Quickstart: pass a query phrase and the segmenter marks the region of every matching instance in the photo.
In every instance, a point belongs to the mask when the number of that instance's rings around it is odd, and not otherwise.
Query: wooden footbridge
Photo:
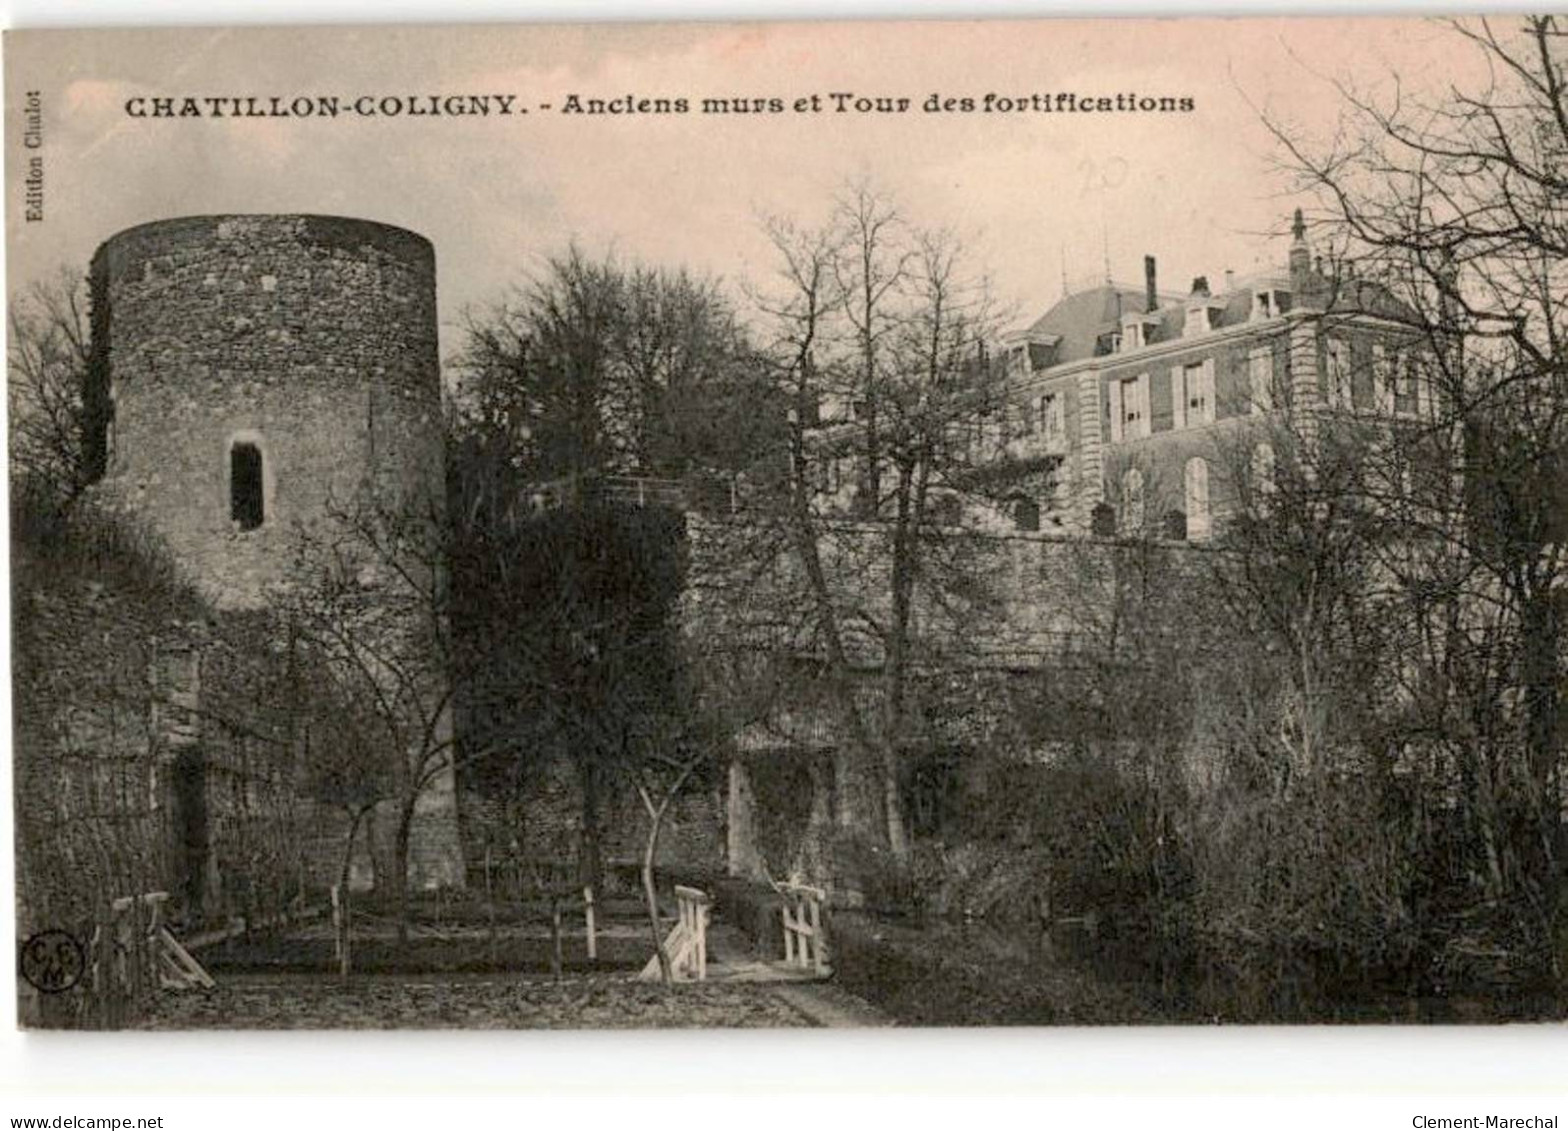
[[[739,931],[732,927],[714,927],[711,915],[713,901],[705,891],[681,885],[674,887],[677,909],[676,924],[662,944],[675,980],[762,983],[820,981],[831,976],[823,910],[827,899],[824,890],[804,885],[774,883],[773,887],[780,897],[784,955],[776,959],[757,956]],[[640,980],[653,981],[660,977],[659,955],[655,954],[640,974]]]

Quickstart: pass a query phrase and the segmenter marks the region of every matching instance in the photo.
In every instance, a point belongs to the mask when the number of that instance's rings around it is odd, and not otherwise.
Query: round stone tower
[[[98,461],[111,497],[155,529],[190,576],[221,609],[262,606],[268,585],[284,580],[297,530],[320,523],[333,499],[343,506],[371,481],[382,506],[440,506],[444,479],[433,249],[427,240],[406,230],[360,220],[319,216],[195,216],[147,224],[121,232],[100,247],[92,262],[93,352],[88,385],[89,457]]]
[[[445,498],[434,252],[427,239],[406,230],[362,220],[312,215],[186,216],[120,231],[99,248],[91,264],[92,345],[84,391],[86,457],[106,506],[130,515],[160,538],[175,563],[220,611],[263,609],[276,585],[288,582],[303,536],[329,529],[371,491],[377,511],[440,522]],[[410,832],[409,879],[419,887],[462,883],[454,784],[449,770],[420,795]]]

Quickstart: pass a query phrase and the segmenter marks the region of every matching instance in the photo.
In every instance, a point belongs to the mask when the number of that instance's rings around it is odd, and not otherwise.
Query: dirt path
[[[745,935],[735,927],[721,922],[711,926],[708,937],[710,965],[709,977],[735,984],[749,984],[759,993],[766,993],[788,1005],[814,1026],[828,1028],[852,1028],[885,1027],[893,1024],[892,1019],[865,1000],[828,981],[789,977],[779,964],[766,961],[752,951]]]
[[[830,982],[807,982],[779,984],[768,987],[774,995],[801,1013],[813,1026],[828,1028],[859,1028],[888,1027],[894,1024],[893,1020],[869,1003]]]

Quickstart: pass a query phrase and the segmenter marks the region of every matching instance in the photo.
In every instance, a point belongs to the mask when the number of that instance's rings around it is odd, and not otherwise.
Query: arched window
[[[1186,526],[1188,539],[1195,541],[1207,540],[1211,532],[1211,523],[1209,489],[1209,471],[1207,461],[1200,457],[1193,457],[1185,464],[1185,507],[1187,518]]]
[[[263,456],[261,450],[254,442],[234,442],[230,449],[230,487],[231,521],[242,531],[254,530],[265,522],[265,498]]]
[[[1123,476],[1122,483],[1124,527],[1127,532],[1134,532],[1142,529],[1144,521],[1144,478],[1140,469],[1135,467],[1127,470]]]

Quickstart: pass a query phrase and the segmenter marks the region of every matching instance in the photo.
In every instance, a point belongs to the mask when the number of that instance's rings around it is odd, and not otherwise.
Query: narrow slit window
[[[265,517],[262,453],[256,445],[248,443],[235,443],[231,449],[230,483],[231,489],[231,520],[243,531],[254,530],[263,524]]]

